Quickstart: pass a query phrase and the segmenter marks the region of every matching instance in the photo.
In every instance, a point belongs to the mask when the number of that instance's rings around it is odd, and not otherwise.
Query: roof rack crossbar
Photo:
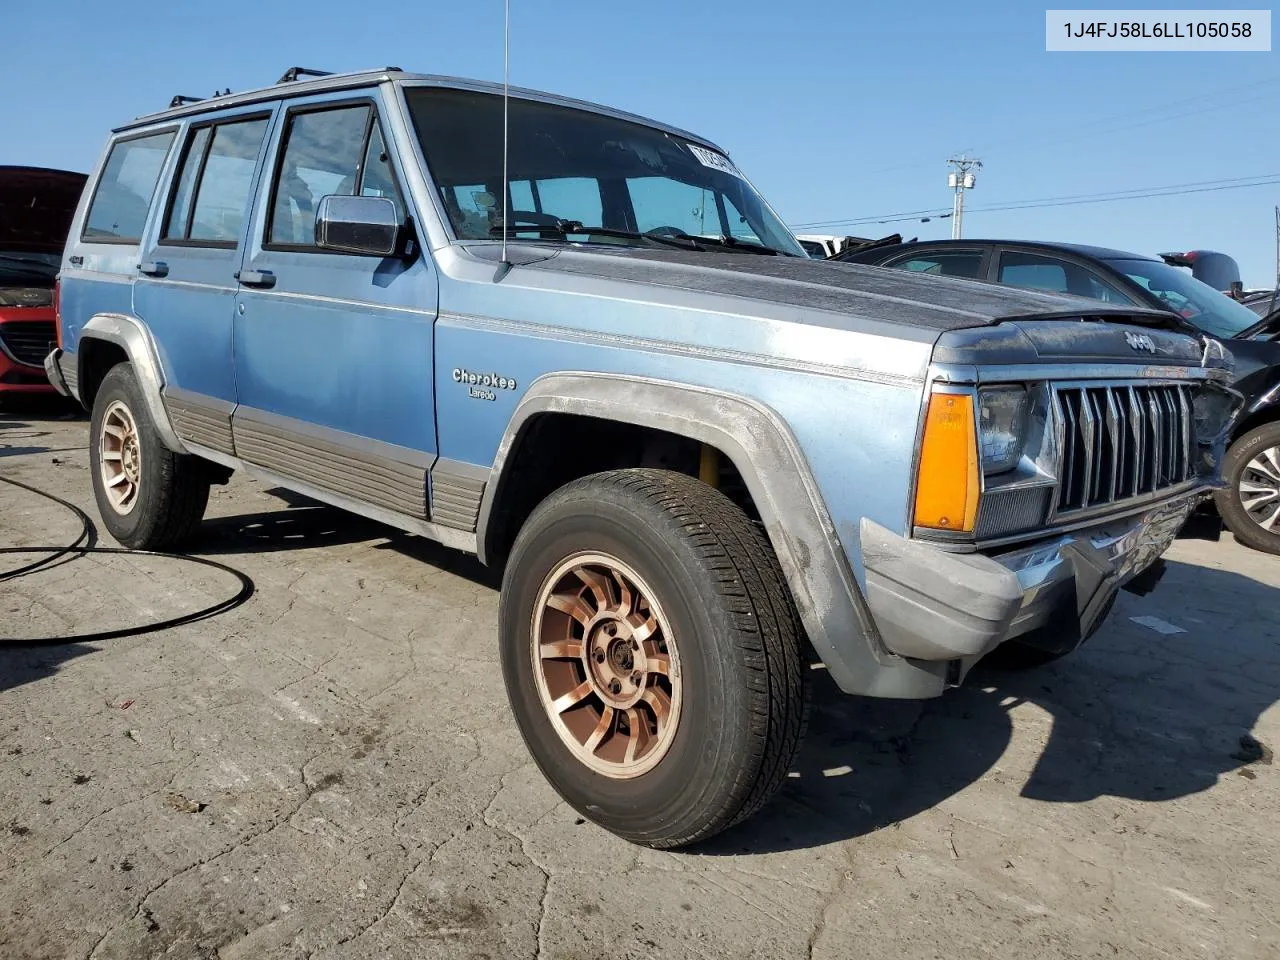
[[[175,108],[187,104],[199,102],[206,98],[183,95],[179,94],[172,97],[169,103],[169,108]]]
[[[294,82],[301,76],[321,77],[333,75],[331,71],[324,71],[298,66],[288,68],[277,82],[278,84]]]

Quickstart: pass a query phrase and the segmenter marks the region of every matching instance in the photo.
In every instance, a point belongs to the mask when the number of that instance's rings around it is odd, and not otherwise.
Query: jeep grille
[[[1055,385],[1053,394],[1058,424],[1061,461],[1056,506],[1058,518],[1071,512],[1116,503],[1179,485],[1195,477],[1195,448],[1191,386],[1183,385],[1110,384],[1105,386]]]

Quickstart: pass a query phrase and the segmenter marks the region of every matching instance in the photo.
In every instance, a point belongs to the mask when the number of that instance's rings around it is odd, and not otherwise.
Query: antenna
[[[508,118],[509,92],[509,48],[510,0],[504,0],[504,62],[503,73],[504,77],[503,88],[503,170],[502,215],[502,240],[501,263],[510,266],[507,256],[508,219],[509,173],[508,163],[509,153],[509,122]]]

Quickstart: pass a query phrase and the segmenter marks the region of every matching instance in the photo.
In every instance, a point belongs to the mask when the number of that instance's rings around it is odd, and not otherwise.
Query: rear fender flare
[[[96,339],[112,343],[122,348],[131,363],[148,411],[163,445],[175,453],[188,453],[173,427],[163,400],[163,390],[166,382],[152,334],[139,318],[119,313],[98,313],[89,319],[80,332],[77,366],[78,382],[85,383],[83,364],[84,350],[82,341]]]

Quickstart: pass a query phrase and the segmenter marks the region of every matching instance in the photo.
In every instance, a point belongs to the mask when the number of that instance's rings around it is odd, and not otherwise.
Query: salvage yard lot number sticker
[[[741,173],[729,159],[723,155],[696,145],[689,143],[685,145],[704,166],[730,174],[741,179],[745,179]]]
[[[1271,10],[1047,10],[1046,15],[1046,51],[1085,51],[1264,52],[1271,51]]]

